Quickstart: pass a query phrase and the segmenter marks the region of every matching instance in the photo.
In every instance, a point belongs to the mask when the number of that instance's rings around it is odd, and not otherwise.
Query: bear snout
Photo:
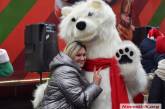
[[[83,21],[81,21],[76,24],[76,28],[81,31],[83,31],[86,27],[86,23]]]

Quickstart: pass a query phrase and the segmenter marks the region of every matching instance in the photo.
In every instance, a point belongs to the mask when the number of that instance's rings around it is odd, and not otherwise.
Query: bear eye
[[[71,21],[74,22],[77,20],[74,18],[72,18]]]
[[[89,16],[93,16],[94,13],[93,12],[89,12],[88,15]]]

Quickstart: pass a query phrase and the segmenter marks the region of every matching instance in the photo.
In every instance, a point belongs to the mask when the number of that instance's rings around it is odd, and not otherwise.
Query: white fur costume
[[[87,58],[89,59],[102,58],[111,58],[118,54],[116,58],[116,59],[120,61],[120,58],[122,62],[123,61],[122,57],[124,54],[128,56],[130,58],[129,59],[125,61],[123,62],[125,63],[119,63],[119,67],[121,68],[122,74],[126,83],[127,88],[129,92],[128,92],[130,96],[129,98],[131,102],[132,101],[132,97],[139,93],[143,91],[146,86],[147,82],[147,80],[145,76],[145,73],[140,63],[140,53],[137,47],[132,43],[128,41],[124,42],[122,42],[119,36],[118,32],[116,28],[116,20],[115,15],[112,9],[104,2],[100,0],[89,0],[86,2],[80,2],[76,4],[71,7],[66,7],[62,8],[62,11],[63,19],[60,25],[60,34],[66,42],[67,43],[68,43],[74,40],[79,40],[83,42],[86,46],[87,48]],[[100,74],[101,74],[102,77],[101,86],[103,89],[103,91],[99,96],[94,102],[92,105],[92,109],[110,109],[112,108],[111,97],[111,93],[109,73],[109,68],[107,68],[102,70]],[[88,72],[87,71],[86,76],[90,82],[93,80],[93,74]],[[129,52],[130,51],[134,53],[130,57],[130,54],[126,52],[120,53],[121,49],[125,50],[127,47]],[[133,75],[134,80],[130,80],[130,75]],[[135,69],[129,69],[131,68],[126,65],[130,66],[134,66],[132,68],[137,68]],[[127,61],[133,60],[132,61],[131,63],[127,63]],[[33,103],[35,104],[37,100],[37,97]],[[138,90],[133,90],[135,88]]]

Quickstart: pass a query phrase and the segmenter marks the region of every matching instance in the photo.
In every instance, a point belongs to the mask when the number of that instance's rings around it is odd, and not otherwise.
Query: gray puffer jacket
[[[84,72],[80,71],[80,67],[66,55],[62,53],[58,54],[53,60],[50,65],[50,69],[52,70],[52,74],[51,78],[48,83],[47,89],[46,89],[44,97],[42,102],[41,103],[41,108],[44,109],[86,109],[90,107],[90,105],[95,98],[101,93],[102,89],[98,86],[94,84],[90,84],[83,76]]]

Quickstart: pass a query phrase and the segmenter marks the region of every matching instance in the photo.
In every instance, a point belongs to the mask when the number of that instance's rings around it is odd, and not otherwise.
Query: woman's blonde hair
[[[81,42],[77,41],[75,41],[70,43],[65,47],[65,48],[63,52],[67,55],[73,59],[77,53],[81,48],[84,48],[86,50],[85,44],[84,46]]]

